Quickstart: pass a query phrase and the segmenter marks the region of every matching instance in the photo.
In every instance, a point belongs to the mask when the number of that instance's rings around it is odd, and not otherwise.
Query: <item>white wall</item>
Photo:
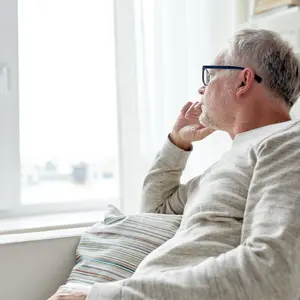
[[[5,300],[45,300],[54,293],[59,286],[64,283],[70,273],[71,269],[75,262],[75,253],[76,247],[79,241],[79,237],[71,237],[67,238],[62,238],[25,242],[6,244],[0,245],[0,299]]]

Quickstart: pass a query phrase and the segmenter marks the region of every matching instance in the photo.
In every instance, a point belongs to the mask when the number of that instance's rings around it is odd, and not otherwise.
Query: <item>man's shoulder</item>
[[[279,142],[282,140],[288,140],[291,135],[300,136],[300,120],[291,120],[289,121],[283,122],[269,125],[261,127],[245,132],[241,134],[237,135],[233,142],[233,146],[237,146],[237,149],[251,149],[255,150],[261,147],[270,141]]]
[[[273,126],[267,129],[257,145],[257,150],[260,150],[264,148],[271,148],[283,146],[288,146],[293,147],[298,145],[300,149],[300,120],[293,120],[287,122],[271,125]]]

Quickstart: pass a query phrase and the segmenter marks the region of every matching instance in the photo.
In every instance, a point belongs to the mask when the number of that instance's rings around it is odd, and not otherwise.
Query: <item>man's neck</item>
[[[227,131],[233,140],[237,134],[241,133],[258,128],[265,126],[279,123],[291,120],[291,118],[287,109],[277,109],[273,107],[268,109],[265,107],[260,109],[252,110],[252,113],[249,113],[249,111],[245,111],[238,114],[234,123],[230,131]],[[263,110],[266,113],[262,113]]]

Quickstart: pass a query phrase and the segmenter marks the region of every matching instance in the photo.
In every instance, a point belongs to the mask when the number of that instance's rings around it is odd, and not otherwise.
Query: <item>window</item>
[[[46,205],[61,211],[62,207],[81,205],[80,207],[96,206],[106,208],[108,203],[117,205],[120,197],[118,183],[118,134],[115,65],[114,14],[113,1],[85,0],[18,0],[18,11],[19,109],[19,144],[20,166],[19,170],[20,186],[18,205],[26,208]]]
[[[116,185],[117,155],[117,115],[115,89],[114,38],[113,5],[112,1],[87,0],[19,0],[19,80],[21,179],[21,203],[25,205],[45,203],[56,203],[118,198],[118,190]]]

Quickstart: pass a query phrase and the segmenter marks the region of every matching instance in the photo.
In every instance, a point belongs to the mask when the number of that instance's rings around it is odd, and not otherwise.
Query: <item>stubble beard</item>
[[[207,112],[208,111],[202,111],[202,112],[199,118],[199,121],[203,126],[208,127],[215,129],[217,129],[216,126],[217,128],[216,124]]]

